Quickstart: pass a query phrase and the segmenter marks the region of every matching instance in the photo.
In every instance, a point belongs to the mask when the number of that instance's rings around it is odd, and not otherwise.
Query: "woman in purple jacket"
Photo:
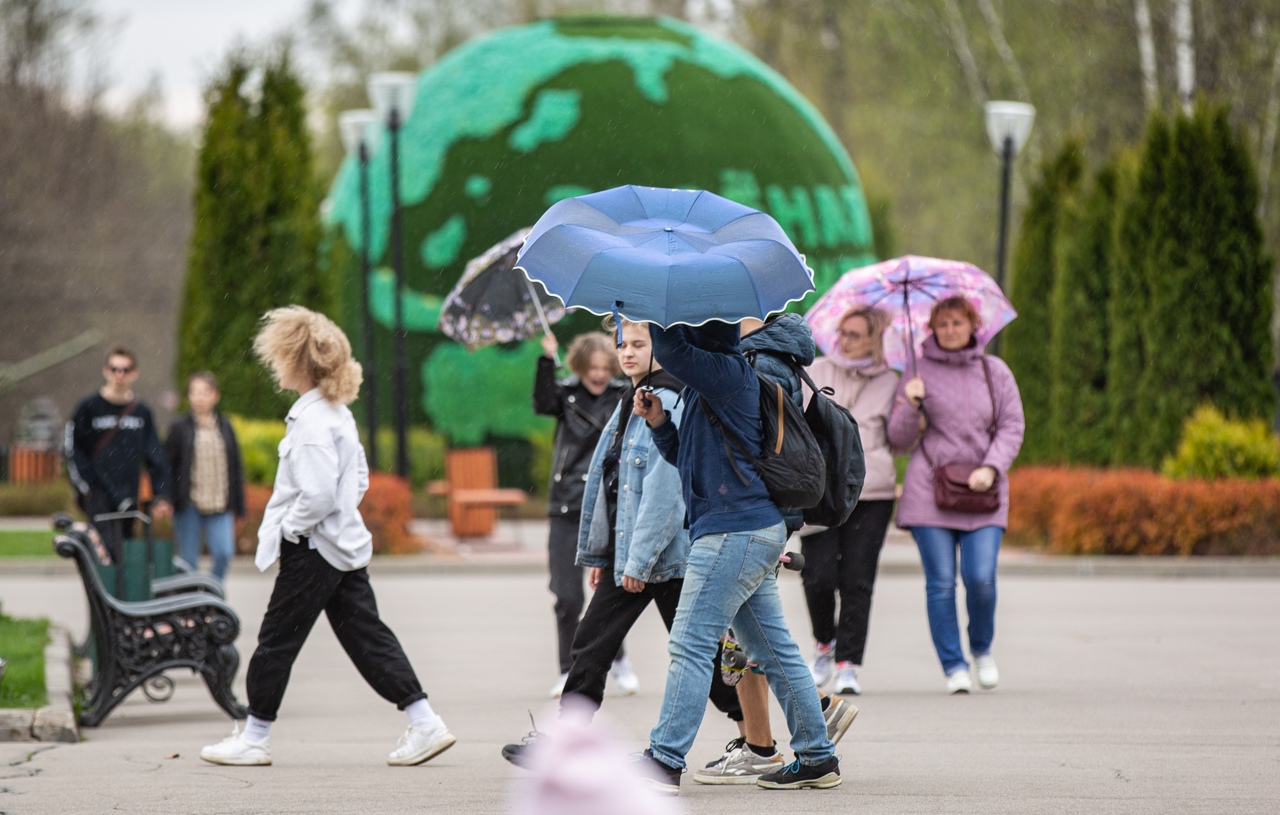
[[[969,665],[961,648],[955,594],[957,548],[966,595],[969,645],[981,687],[992,689],[1000,678],[991,652],[994,630],[997,556],[1008,516],[1008,490],[1005,476],[1023,443],[1024,412],[1016,383],[1007,365],[998,358],[986,357],[974,334],[979,325],[978,313],[968,301],[958,296],[937,302],[930,317],[931,336],[926,339],[916,376],[899,384],[888,430],[890,442],[899,451],[913,448],[897,513],[897,525],[910,531],[920,551],[926,582],[927,613],[934,645],[947,678],[948,694],[970,692]],[[972,513],[941,509],[934,501],[932,466],[960,462],[974,462],[968,485],[974,492],[998,491],[999,505],[993,512]]]

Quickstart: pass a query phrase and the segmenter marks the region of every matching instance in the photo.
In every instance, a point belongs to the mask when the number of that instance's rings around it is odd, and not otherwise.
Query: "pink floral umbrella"
[[[877,307],[890,317],[883,341],[886,361],[895,370],[906,371],[909,362],[913,370],[925,338],[931,333],[927,326],[933,304],[953,296],[965,297],[978,312],[981,325],[975,333],[980,347],[985,346],[990,339],[1018,315],[990,274],[966,262],[915,256],[906,256],[846,272],[815,304],[805,317],[823,354],[839,356],[838,341],[840,324],[850,311]]]

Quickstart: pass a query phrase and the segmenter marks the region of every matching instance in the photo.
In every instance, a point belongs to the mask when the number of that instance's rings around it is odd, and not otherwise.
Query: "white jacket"
[[[345,572],[367,567],[372,555],[372,537],[357,508],[369,486],[369,471],[352,412],[345,406],[327,402],[315,388],[295,401],[286,418],[286,434],[279,446],[280,461],[272,494],[259,529],[255,565],[264,572],[280,557],[281,538],[295,543],[305,535],[328,563]]]

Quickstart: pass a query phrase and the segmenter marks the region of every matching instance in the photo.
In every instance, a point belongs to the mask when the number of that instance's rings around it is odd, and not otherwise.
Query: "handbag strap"
[[[994,440],[997,430],[996,422],[998,409],[994,393],[994,389],[988,359],[984,354],[981,358],[984,376],[992,406],[992,418],[988,430],[990,439]],[[920,449],[931,470],[937,469],[927,450],[924,441],[928,431],[928,426],[920,440]],[[922,403],[921,410],[928,421],[928,414]],[[929,427],[933,426],[930,421]]]
[[[91,460],[97,459],[115,437],[120,429],[121,422],[132,414],[139,407],[139,402],[135,399],[118,415],[116,425],[98,438],[91,451],[90,456]]]

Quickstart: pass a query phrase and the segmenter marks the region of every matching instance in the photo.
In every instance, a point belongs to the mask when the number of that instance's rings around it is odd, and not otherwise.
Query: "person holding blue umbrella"
[[[787,627],[777,589],[776,570],[788,536],[782,514],[750,460],[730,448],[711,421],[710,412],[749,449],[759,449],[762,441],[758,377],[740,350],[738,322],[750,316],[760,320],[813,290],[812,276],[785,233],[770,216],[707,192],[626,186],[557,203],[536,223],[516,264],[566,304],[649,322],[656,361],[686,386],[681,395],[685,413],[678,431],[657,394],[637,391],[632,410],[649,424],[658,449],[679,471],[692,545],[669,645],[671,659],[661,712],[641,759],[656,788],[675,794],[703,715],[717,644],[730,624],[749,653],[756,654],[787,719],[797,760],[758,779],[757,785],[769,789],[829,788],[842,781],[811,673]]]

